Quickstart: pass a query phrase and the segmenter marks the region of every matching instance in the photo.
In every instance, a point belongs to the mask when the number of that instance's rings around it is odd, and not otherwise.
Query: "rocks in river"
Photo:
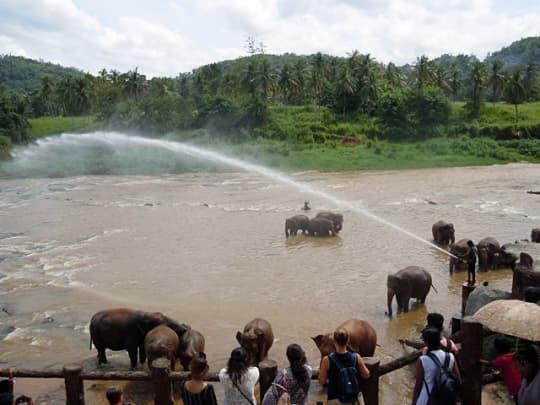
[[[479,286],[474,289],[469,295],[465,309],[465,315],[467,316],[472,315],[482,307],[491,302],[496,300],[507,299],[511,299],[511,293],[504,291],[490,288],[486,286]]]

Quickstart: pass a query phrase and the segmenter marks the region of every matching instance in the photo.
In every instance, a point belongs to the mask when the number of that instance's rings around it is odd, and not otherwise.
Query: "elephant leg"
[[[98,353],[98,365],[107,363],[106,352],[105,354],[106,350],[104,347],[99,347],[98,349],[97,347]]]
[[[133,347],[129,347],[127,348],[130,359],[130,363],[131,369],[135,369],[137,365],[137,346]]]
[[[144,343],[143,343],[138,347],[139,353],[139,362],[142,364],[144,364],[146,360],[146,354],[144,346]]]
[[[404,298],[402,305],[403,306],[403,310],[406,314],[409,310],[409,298]]]

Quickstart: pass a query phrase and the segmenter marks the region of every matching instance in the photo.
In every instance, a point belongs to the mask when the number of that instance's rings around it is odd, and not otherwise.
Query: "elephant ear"
[[[320,348],[324,336],[321,334],[318,335],[314,337],[311,337],[311,338],[315,343],[318,348]]]
[[[239,344],[243,344],[242,343],[243,334],[239,331],[237,331],[236,338]]]

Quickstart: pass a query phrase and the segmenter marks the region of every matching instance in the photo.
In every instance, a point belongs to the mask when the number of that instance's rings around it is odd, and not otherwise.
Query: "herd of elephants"
[[[90,326],[91,340],[98,352],[98,364],[107,363],[106,350],[128,350],[132,369],[137,366],[137,361],[150,365],[155,358],[168,358],[174,371],[177,359],[185,371],[194,355],[205,350],[205,339],[201,333],[158,312],[153,313],[123,308],[118,308],[95,313],[91,319]],[[475,247],[478,258],[478,269],[482,271],[504,267],[513,269],[512,294],[514,298],[535,302],[540,301],[540,272],[533,271],[533,259],[529,254],[522,252],[519,257],[510,252],[493,237],[486,237],[476,243]],[[387,276],[388,315],[392,317],[392,303],[395,295],[398,312],[408,312],[410,298],[424,303],[432,285],[431,275],[423,267],[409,266]],[[285,226],[286,237],[297,235],[298,231],[311,236],[334,236],[343,228],[343,214],[324,211],[310,219],[305,215],[297,215],[286,219]],[[257,318],[246,324],[243,331],[236,334],[237,341],[248,353],[251,364],[256,365],[266,358],[275,338],[269,321]],[[466,259],[472,248],[468,238],[455,242],[455,230],[453,224],[441,220],[432,225],[433,243],[447,248],[450,254],[449,267],[450,272],[468,269]],[[377,342],[376,331],[367,321],[355,319],[349,319],[337,327],[347,329],[350,339],[349,348],[363,356],[373,356]],[[334,351],[333,333],[312,337],[321,353],[321,358]],[[534,228],[531,233],[531,242],[540,243],[540,228]]]

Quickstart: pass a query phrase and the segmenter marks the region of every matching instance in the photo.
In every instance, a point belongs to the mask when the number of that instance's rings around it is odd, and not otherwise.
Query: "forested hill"
[[[492,54],[486,58],[487,63],[496,60],[503,62],[504,68],[510,68],[520,66],[526,66],[530,64],[534,64],[536,65],[540,64],[540,37],[528,37],[514,42],[510,45]]]
[[[9,90],[13,90],[19,92],[31,92],[40,88],[42,83],[41,81],[43,77],[47,76],[53,81],[57,81],[68,76],[73,76],[77,77],[83,75],[83,72],[74,68],[68,68],[59,65],[18,56],[4,55],[0,55],[0,85]]]

